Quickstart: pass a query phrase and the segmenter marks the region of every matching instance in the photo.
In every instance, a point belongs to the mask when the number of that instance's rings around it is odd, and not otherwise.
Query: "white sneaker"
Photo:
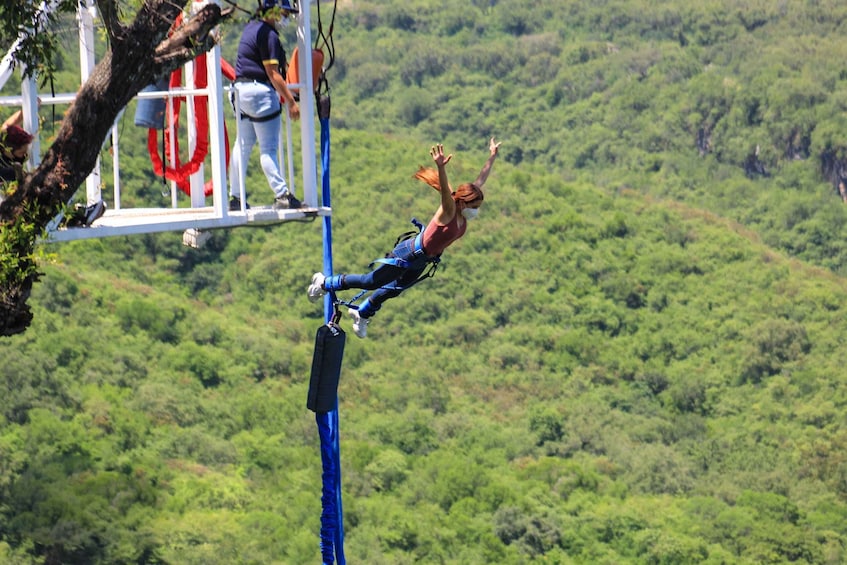
[[[308,298],[313,302],[324,296],[326,292],[323,288],[323,284],[325,280],[325,276],[319,272],[313,275],[310,286],[308,288]]]
[[[348,314],[352,317],[353,322],[352,326],[355,334],[360,338],[365,338],[367,333],[367,327],[370,320],[366,318],[360,316],[358,310],[351,308],[348,310]]]

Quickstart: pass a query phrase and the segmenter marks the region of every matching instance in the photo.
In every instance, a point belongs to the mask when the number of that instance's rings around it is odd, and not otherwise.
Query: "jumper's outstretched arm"
[[[492,137],[489,144],[490,155],[483,167],[479,175],[474,183],[478,188],[482,188],[488,177],[499,149],[501,142],[496,142],[494,137]]]

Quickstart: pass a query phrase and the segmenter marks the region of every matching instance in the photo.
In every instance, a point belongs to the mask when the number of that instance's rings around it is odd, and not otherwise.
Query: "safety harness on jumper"
[[[398,237],[394,245],[394,249],[399,244],[414,237],[414,249],[412,258],[416,259],[426,255],[423,246],[423,237],[425,229],[424,225],[415,218],[411,218],[411,223],[418,229],[405,232]],[[440,255],[432,257],[428,257],[426,262],[429,266],[412,282],[404,286],[404,290],[410,288],[423,280],[434,276],[437,270],[441,260]],[[395,257],[391,253],[387,253],[385,257],[377,259],[369,264],[369,268],[373,268],[375,264],[379,263],[396,266],[403,268],[409,268],[411,265],[409,261]],[[348,301],[345,301],[337,298],[333,292],[333,303],[336,305],[344,305],[349,307],[359,309],[353,304],[369,290],[363,290]],[[397,284],[393,282],[388,285]]]
[[[401,243],[414,237],[414,251],[412,256],[413,260],[425,255],[423,247],[423,237],[425,229],[422,223],[415,218],[411,218],[411,223],[418,229],[405,232],[399,236],[395,242],[394,247]],[[399,266],[405,268],[410,267],[410,262],[393,256],[392,253],[387,253],[384,258],[377,259],[370,264],[368,268],[372,268],[374,264],[380,263]],[[426,260],[430,265],[430,269],[418,279],[432,277],[440,261],[440,255]]]

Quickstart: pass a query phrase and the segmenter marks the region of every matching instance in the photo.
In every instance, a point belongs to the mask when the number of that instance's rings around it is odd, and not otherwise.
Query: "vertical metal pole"
[[[95,47],[93,25],[93,16],[96,11],[95,0],[86,0],[80,3],[78,11],[81,85],[85,83],[93,70],[95,65]],[[101,190],[100,159],[98,155],[94,168],[86,180],[86,187],[87,203],[91,204],[101,200]],[[117,176],[119,171],[115,170],[112,175]]]
[[[309,207],[317,207],[317,184],[315,148],[315,118],[314,87],[312,77],[312,43],[310,27],[310,3],[304,0],[300,2],[300,9],[297,32],[298,42],[300,82],[300,107],[302,170],[304,197],[303,202]]]
[[[211,152],[212,182],[212,204],[215,209],[215,218],[222,218],[227,205],[226,188],[226,136],[224,136],[224,120],[223,103],[224,99],[223,84],[223,76],[221,72],[221,47],[217,43],[206,55],[206,89],[209,94],[209,148]],[[210,0],[216,4],[220,5],[219,0]]]
[[[198,134],[196,126],[196,115],[195,94],[186,96],[186,126],[188,137],[189,148],[188,155],[193,156],[195,150],[198,142]],[[197,172],[189,176],[190,195],[191,207],[201,207],[205,205],[204,186],[204,167],[202,163]],[[193,89],[197,83],[196,76],[196,70],[197,64],[195,60],[185,65],[186,86]]]
[[[220,46],[216,44],[207,54],[207,80],[209,127],[211,162],[211,173],[213,185],[213,204],[216,217],[223,217],[224,209],[227,205],[226,191],[227,189],[226,154],[223,111],[223,93],[221,63],[221,51]],[[212,0],[215,4],[219,4],[219,0]]]
[[[242,210],[246,210],[247,201],[246,194],[246,173],[247,159],[241,159],[245,142],[242,133],[242,125],[239,94],[237,88],[233,88],[234,96],[234,107],[236,130],[236,140],[237,142],[233,148],[233,153],[238,152],[238,161],[239,165],[237,174],[238,184],[232,187],[233,195],[237,195],[241,203]]]
[[[112,144],[111,149],[112,153],[113,171],[113,206],[115,210],[119,210],[121,206],[119,166],[120,162],[119,157],[119,137],[117,124],[115,123],[112,127],[111,134]]]
[[[23,128],[34,135],[30,148],[28,160],[31,167],[37,167],[40,163],[40,159],[41,153],[38,133],[39,127],[37,93],[37,85],[34,77],[30,77],[23,80],[21,85],[22,89],[22,105],[21,109],[23,118]]]
[[[166,158],[163,154],[163,170],[167,170],[168,163],[170,163],[171,167],[175,167],[177,158],[176,151],[176,139],[178,132],[176,127],[168,127],[166,131],[169,143],[169,154]],[[176,105],[177,101],[173,95],[169,93],[167,104],[168,123],[173,125],[178,117],[176,110]],[[177,195],[177,186],[175,180],[169,183],[170,188],[171,208],[177,208],[178,204]],[[177,89],[183,85],[176,85]]]
[[[281,169],[286,171],[285,177],[290,193],[296,195],[296,188],[294,166],[292,121],[288,116],[286,109],[283,106],[282,115],[282,119],[285,125],[285,136],[286,142],[280,145],[282,157]],[[279,133],[282,137],[282,132]]]

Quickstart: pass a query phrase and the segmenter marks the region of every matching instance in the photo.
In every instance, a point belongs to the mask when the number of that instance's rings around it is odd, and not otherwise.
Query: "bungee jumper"
[[[492,169],[500,144],[492,137],[489,143],[490,154],[474,182],[462,184],[454,192],[449,184],[446,166],[452,159],[452,154],[445,155],[442,144],[431,147],[430,154],[437,169],[420,167],[413,177],[431,186],[440,193],[441,199],[439,207],[425,228],[414,220],[420,233],[408,232],[400,236],[393,250],[383,258],[375,260],[370,267],[378,263],[378,267],[366,274],[340,274],[327,277],[319,271],[313,275],[307,293],[310,300],[315,301],[329,292],[335,304],[349,305],[348,313],[352,319],[354,333],[361,338],[366,337],[369,322],[385,301],[396,296],[426,278],[432,276],[444,250],[466,233],[468,220],[476,218],[484,199],[482,189]],[[361,293],[349,302],[335,300],[335,292],[348,289],[362,289]],[[355,307],[354,302],[368,291],[374,291],[359,305]]]

